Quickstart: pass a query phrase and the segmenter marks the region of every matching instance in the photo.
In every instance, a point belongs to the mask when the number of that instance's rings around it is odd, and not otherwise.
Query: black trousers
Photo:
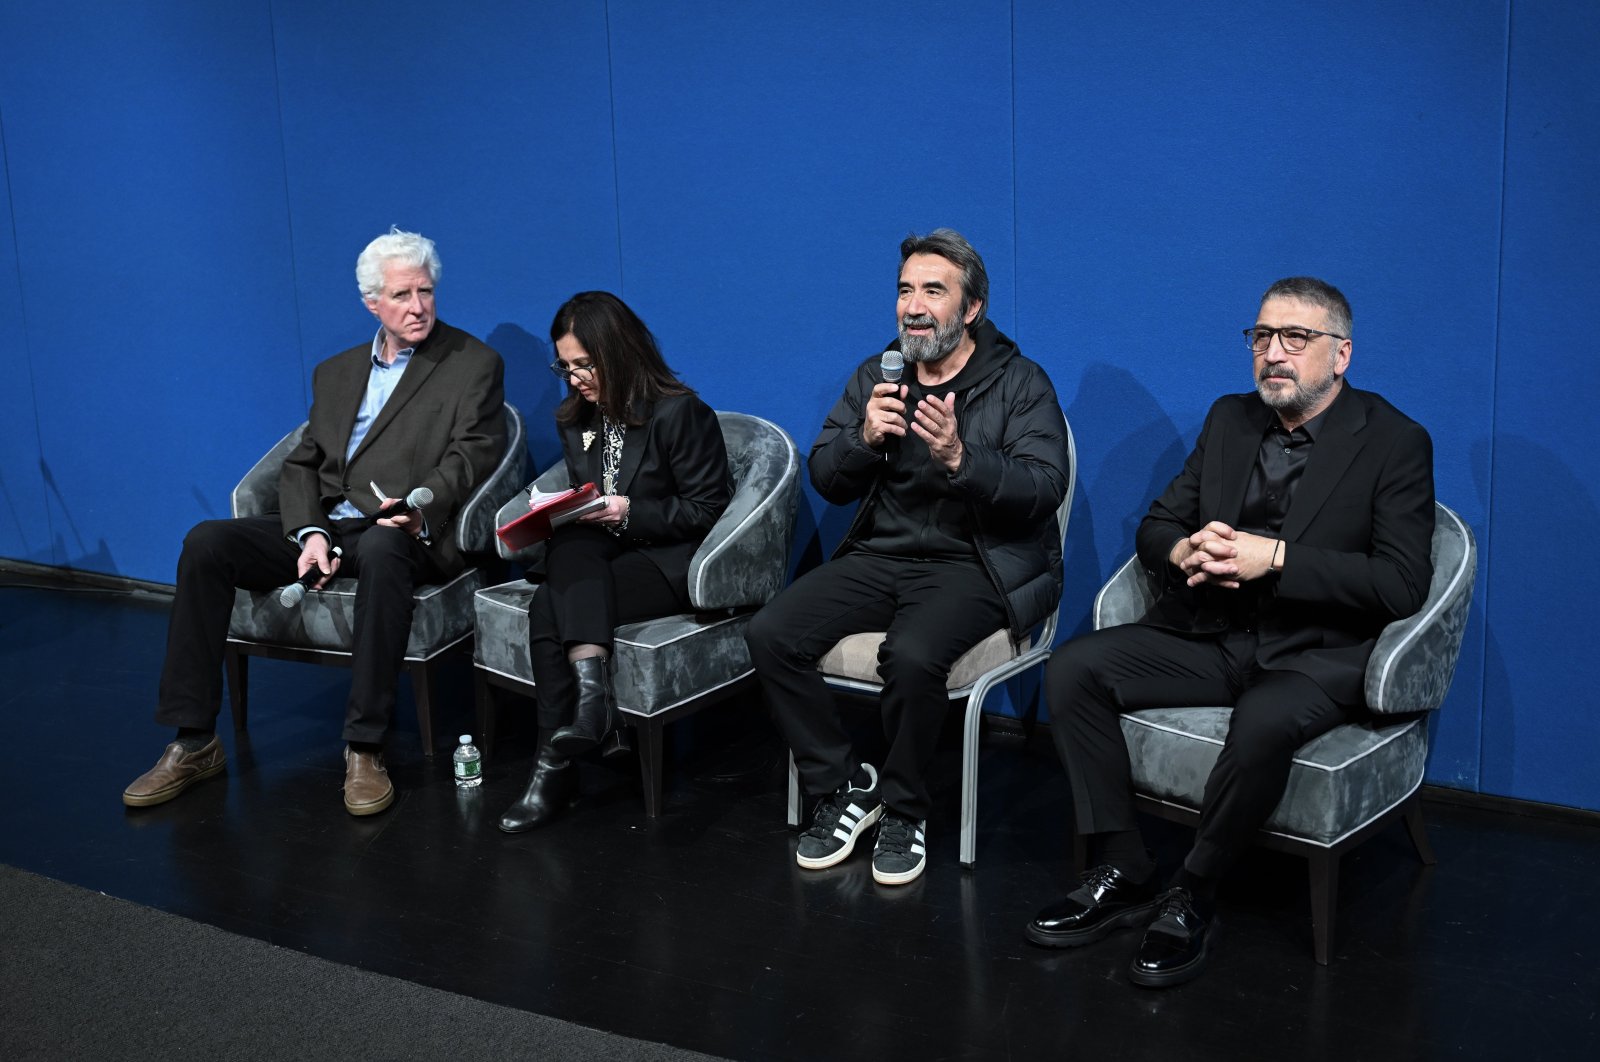
[[[556,530],[548,544],[546,580],[530,603],[530,663],[537,691],[539,726],[546,728],[561,727],[572,721],[576,703],[576,684],[566,653],[568,646],[588,643],[612,649],[616,626],[691,610],[686,577],[670,579],[649,558],[605,530],[568,524]]]
[[[178,563],[177,582],[155,718],[162,725],[212,729],[221,706],[223,656],[235,587],[262,592],[294,581],[300,548],[284,536],[280,520],[274,516],[202,521],[187,534]],[[337,577],[357,579],[352,646],[352,680],[343,735],[346,741],[379,742],[390,725],[411,622],[415,586],[444,578],[426,546],[397,528],[372,526],[358,519],[331,521],[330,531],[344,552]]]
[[[1191,636],[1134,623],[1100,630],[1065,643],[1054,652],[1046,669],[1046,686],[1054,739],[1071,781],[1078,832],[1086,834],[1138,829],[1131,790],[1129,756],[1118,718],[1122,713],[1147,708],[1181,706],[1233,706],[1231,723],[1218,759],[1206,782],[1195,844],[1183,863],[1190,872],[1215,879],[1244,851],[1283,795],[1295,750],[1335,726],[1359,718],[1365,707],[1335,702],[1313,680],[1296,672],[1260,669],[1255,663],[1256,635],[1240,631],[1217,636]]]
[[[880,774],[882,798],[896,813],[922,821],[932,807],[925,775],[949,706],[946,687],[950,669],[964,652],[1008,623],[1002,598],[977,561],[924,561],[849,553],[810,571],[782,592],[754,616],[746,635],[755,669],[779,730],[792,750],[803,788],[812,797],[838,789],[854,771],[857,761],[839,709],[815,665],[841,637],[867,631],[888,631],[879,653],[879,671],[884,683],[879,705],[888,749]]]

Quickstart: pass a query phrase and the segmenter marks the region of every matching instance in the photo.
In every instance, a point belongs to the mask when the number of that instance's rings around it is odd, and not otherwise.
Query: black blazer
[[[399,383],[348,464],[344,455],[369,380],[371,340],[323,361],[315,368],[309,425],[299,445],[288,454],[279,476],[279,505],[286,536],[306,526],[325,525],[331,508],[346,499],[369,516],[379,509],[369,481],[398,498],[424,485],[433,491],[434,501],[424,508],[434,560],[447,575],[465,567],[455,535],[455,516],[472,492],[492,472],[504,454],[506,442],[503,394],[503,362],[497,353],[467,333],[437,320],[427,338],[417,347]]]
[[[676,586],[686,583],[691,558],[732,498],[732,480],[723,437],[714,411],[695,394],[663,397],[652,406],[646,424],[627,429],[614,493],[629,498],[628,526],[622,540],[650,558]],[[590,406],[591,416],[559,430],[571,486],[593,481],[601,490],[603,441],[599,411]],[[586,450],[583,440],[586,432],[594,433]]]
[[[1432,447],[1427,432],[1375,393],[1353,389],[1346,383],[1330,408],[1283,524],[1284,568],[1263,591],[1259,613],[1257,661],[1264,668],[1301,672],[1343,703],[1364,704],[1364,673],[1374,642],[1384,626],[1419,609],[1430,587],[1434,502]],[[1137,531],[1138,555],[1158,597],[1140,622],[1187,632],[1219,632],[1227,626],[1224,595],[1238,592],[1210,586],[1190,588],[1167,559],[1175,543],[1214,519],[1236,527],[1263,436],[1275,414],[1254,392],[1222,397],[1209,411],[1198,442],[1180,473],[1153,504]]]

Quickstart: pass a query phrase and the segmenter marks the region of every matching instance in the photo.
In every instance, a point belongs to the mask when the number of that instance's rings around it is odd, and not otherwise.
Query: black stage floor
[[[584,799],[565,819],[531,835],[502,836],[493,821],[522,787],[532,750],[515,717],[479,791],[457,792],[450,778],[449,735],[471,727],[470,670],[447,672],[437,759],[422,757],[407,695],[389,757],[401,797],[386,814],[357,820],[342,811],[339,729],[346,678],[342,670],[260,660],[253,663],[250,733],[224,732],[229,771],[166,806],[125,810],[119,790],[154,761],[168,735],[150,721],[167,613],[160,599],[10,586],[0,590],[0,861],[327,959],[626,1035],[739,1059],[1265,1058],[1352,1059],[1600,1057],[1600,827],[1436,803],[1427,809],[1438,866],[1420,867],[1398,825],[1345,860],[1333,965],[1313,963],[1304,864],[1284,855],[1256,852],[1222,895],[1223,930],[1213,964],[1200,981],[1160,993],[1132,987],[1124,970],[1138,936],[1125,932],[1073,953],[1031,948],[1019,932],[1035,908],[1065,890],[1067,786],[1046,739],[990,734],[982,754],[978,866],[969,873],[957,864],[957,765],[953,741],[940,755],[928,874],[903,889],[875,886],[864,852],[828,872],[796,869],[777,755],[746,769],[768,726],[752,693],[671,727],[668,810],[654,823],[644,816],[634,766],[585,765]],[[1182,855],[1184,831],[1152,822],[1150,835],[1167,865]],[[174,1019],[203,1027],[227,1016],[186,1014],[174,999]]]

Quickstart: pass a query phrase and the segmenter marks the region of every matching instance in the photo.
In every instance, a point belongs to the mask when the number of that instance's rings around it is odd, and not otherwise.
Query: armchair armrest
[[[1428,596],[1418,613],[1385,626],[1366,667],[1365,691],[1369,709],[1376,714],[1399,714],[1431,711],[1440,706],[1451,683],[1469,613],[1476,572],[1476,542],[1470,529],[1453,510],[1436,504],[1436,522],[1432,548],[1433,575]]]
[[[1097,594],[1092,613],[1095,630],[1134,622],[1142,617],[1154,601],[1154,597],[1136,554],[1123,564]]]
[[[520,412],[509,403],[505,403],[506,448],[498,465],[473,492],[461,508],[457,523],[457,541],[463,551],[485,553],[500,546],[494,531],[500,524],[497,520],[500,511],[521,496],[526,474],[526,440],[524,422]]]

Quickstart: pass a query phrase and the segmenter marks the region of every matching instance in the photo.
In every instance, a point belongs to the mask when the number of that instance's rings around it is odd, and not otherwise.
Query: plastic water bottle
[[[472,744],[471,734],[461,734],[459,738],[459,745],[453,754],[453,768],[455,783],[458,788],[472,788],[481,785],[481,754],[477,747]]]

